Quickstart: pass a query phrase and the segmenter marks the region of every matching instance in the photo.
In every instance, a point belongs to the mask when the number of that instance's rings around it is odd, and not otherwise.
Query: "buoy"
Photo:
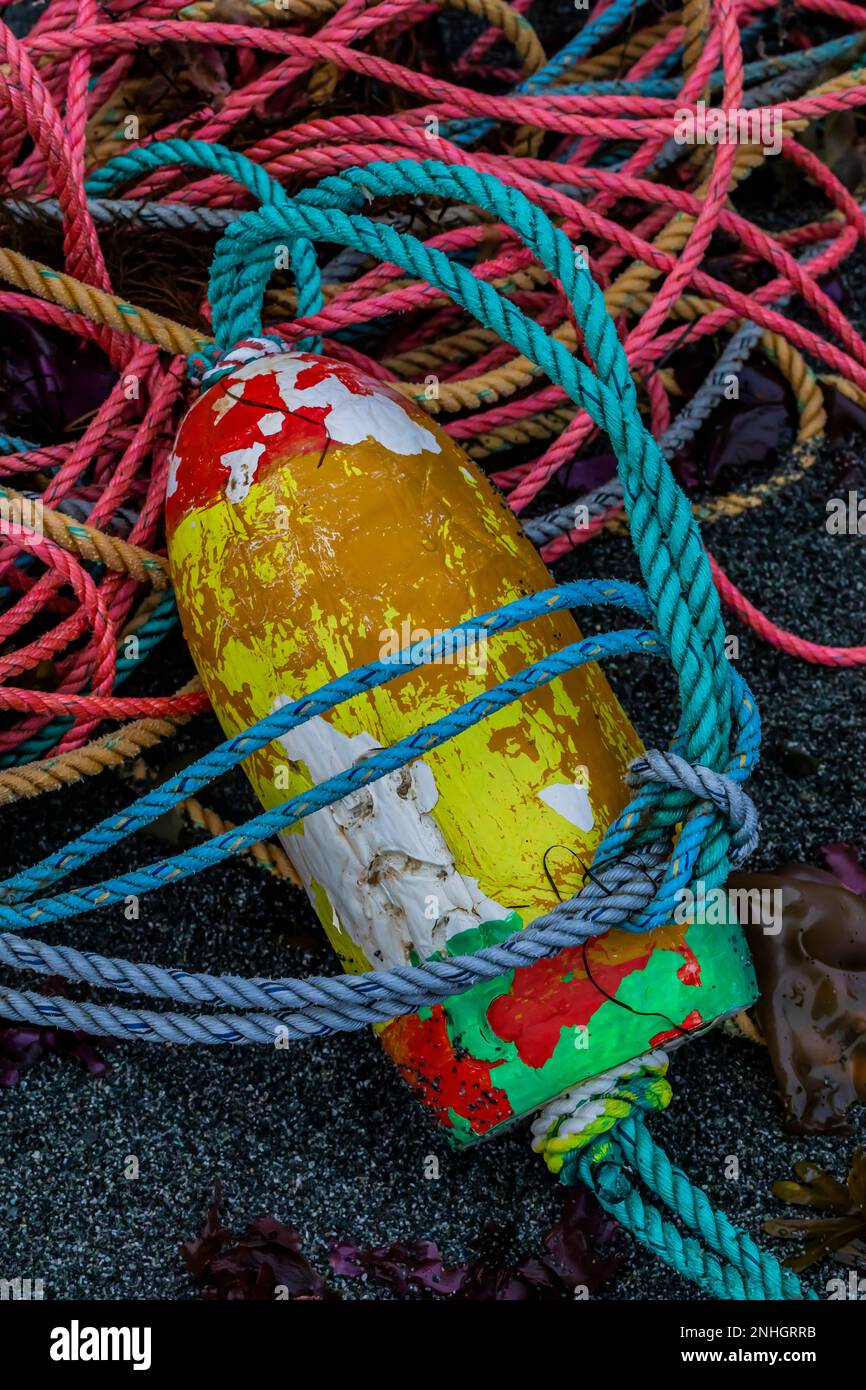
[[[291,700],[371,660],[392,659],[414,643],[554,583],[510,511],[461,448],[414,402],[342,361],[288,351],[240,362],[202,393],[181,425],[171,458],[166,508],[170,562],[185,635],[223,730],[234,735]],[[579,889],[601,835],[625,802],[624,773],[641,745],[600,669],[587,665],[528,695],[403,768],[304,819],[281,840],[346,970],[360,973],[465,952],[505,938]],[[748,1006],[755,994],[748,953],[738,924],[694,920],[641,934],[618,931],[379,1028],[383,1044],[407,1080],[459,1145],[468,1143],[553,1099],[567,1088]],[[244,767],[263,806],[273,808],[581,637],[571,615],[560,611],[488,640],[482,629],[445,649],[443,656],[302,725],[249,758]]]

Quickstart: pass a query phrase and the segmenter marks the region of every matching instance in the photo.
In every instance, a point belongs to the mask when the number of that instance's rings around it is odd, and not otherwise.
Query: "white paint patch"
[[[325,890],[338,922],[377,970],[411,963],[412,953],[423,960],[442,948],[451,936],[487,921],[505,919],[509,910],[482,894],[476,880],[462,875],[431,812],[439,797],[432,769],[421,761],[383,778],[304,819],[302,832],[279,837],[313,901],[312,884],[317,883]],[[313,781],[319,783],[368,757],[380,747],[366,731],[349,738],[319,716],[279,739],[291,760],[303,762]],[[274,702],[274,710],[288,702],[283,696]]]
[[[169,498],[177,491],[178,483],[178,469],[182,461],[179,455],[173,452],[169,455],[168,462],[169,463],[166,491],[166,497]]]
[[[400,402],[377,392],[370,395],[355,394],[336,376],[327,376],[320,381],[302,389],[295,387],[296,378],[310,365],[302,361],[282,358],[273,361],[279,391],[288,409],[301,411],[305,408],[330,408],[325,423],[332,439],[346,445],[359,444],[372,437],[389,451],[403,456],[419,454],[425,450],[440,453],[440,447],[433,433],[414,421]]]
[[[258,422],[258,428],[261,435],[270,436],[279,432],[285,422],[285,417],[280,411],[274,411],[262,416]]]
[[[538,793],[539,798],[558,814],[585,833],[591,831],[595,823],[594,816],[586,787],[578,783],[571,784],[554,784]]]
[[[352,446],[373,438],[391,452],[404,456],[417,455],[424,451],[440,453],[440,446],[433,432],[415,421],[401,401],[374,387],[370,394],[354,394],[337,375],[328,375],[318,382],[303,388],[296,387],[297,378],[315,364],[315,359],[291,354],[282,354],[253,361],[232,375],[232,380],[236,382],[271,373],[275,375],[280,394],[288,410],[303,413],[304,409],[328,409],[325,424],[332,439],[338,443]],[[243,398],[239,392],[238,396],[223,396],[214,407],[220,419]],[[263,419],[258,425],[264,434],[272,431],[263,429]]]
[[[238,403],[238,397],[227,393],[221,396],[215,396],[212,405],[213,413],[217,423]]]
[[[256,468],[266,446],[261,442],[255,442],[248,447],[228,452],[221,456],[220,462],[230,469],[230,476],[226,486],[226,498],[233,503],[238,503],[246,497],[254,479]]]

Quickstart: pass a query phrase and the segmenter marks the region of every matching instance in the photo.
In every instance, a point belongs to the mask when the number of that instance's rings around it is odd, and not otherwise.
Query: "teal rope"
[[[431,161],[372,162],[290,197],[242,155],[201,142],[177,140],[159,143],[116,157],[88,182],[88,193],[104,197],[119,183],[174,162],[231,175],[262,197],[261,182],[267,178],[266,204],[234,222],[219,243],[212,266],[210,291],[215,337],[222,348],[261,332],[262,297],[273,269],[275,246],[316,239],[356,247],[397,265],[442,290],[532,360],[609,434],[617,456],[634,542],[660,631],[669,649],[679,683],[686,757],[718,770],[725,764],[731,729],[730,672],[724,657],[724,627],[708,564],[690,508],[661,453],[641,421],[626,358],[600,292],[569,241],[540,208],[493,177]],[[367,197],[404,195],[408,192],[473,202],[512,227],[561,286],[571,302],[598,376],[509,301],[439,251],[351,210],[363,206]],[[725,856],[725,843],[713,846],[718,862]]]
[[[89,181],[90,196],[105,197],[121,182],[174,163],[234,177],[257,196],[262,206],[232,222],[218,245],[211,270],[210,293],[216,341],[224,352],[239,340],[260,335],[263,300],[279,245],[287,244],[298,285],[300,314],[322,294],[311,246],[321,240],[358,249],[397,266],[439,288],[536,364],[607,432],[615,450],[634,543],[663,647],[669,652],[677,677],[683,717],[676,747],[688,761],[717,773],[728,767],[733,715],[744,707],[757,716],[745,694],[735,701],[731,673],[724,656],[724,632],[719,603],[691,510],[660,451],[642,424],[625,356],[599,291],[565,235],[527,198],[488,175],[431,161],[370,162],[291,197],[242,155],[201,142],[174,140],[137,149],[118,157]],[[635,1122],[573,1159],[603,1201],[649,1247],[716,1296],[743,1298],[760,1286],[762,1295],[796,1296],[791,1284],[744,1234],[713,1212],[709,1204],[642,1134]],[[367,199],[408,194],[471,202],[512,228],[561,287],[572,305],[594,372],[498,292],[439,251],[362,215]],[[700,814],[686,825],[681,840],[700,838],[688,868],[717,880],[726,870],[731,828],[723,816]],[[643,840],[658,840],[660,825],[671,832],[690,800],[682,788],[643,788],[632,803],[655,812]],[[87,890],[0,912],[9,927],[29,916],[48,920],[80,910],[94,899]],[[670,1224],[629,1183],[622,1166],[629,1157],[649,1187],[703,1237],[708,1250]],[[617,855],[635,838],[620,818],[604,842]],[[411,756],[411,739],[375,756],[379,775],[393,756]],[[313,789],[298,812],[345,792],[336,786]],[[476,701],[440,722],[444,737],[453,734]],[[139,875],[99,885],[115,892]],[[244,829],[263,826],[275,813],[265,813]],[[741,730],[750,719],[737,714]],[[612,651],[609,637],[599,643]]]
[[[715,1211],[705,1193],[694,1186],[683,1171],[675,1167],[654,1141],[643,1123],[633,1115],[618,1123],[616,1135],[625,1157],[650,1189],[719,1256],[735,1266],[746,1281],[760,1280],[762,1285],[772,1290],[772,1298],[797,1297],[800,1291],[799,1281],[793,1271],[784,1269],[774,1256],[760,1249],[749,1235],[738,1228],[722,1213]]]
[[[0,433],[0,454],[9,454],[25,452],[30,452],[39,448],[39,445],[20,437],[4,433]]]
[[[635,1092],[632,1110],[607,1135],[570,1154],[559,1175],[564,1183],[583,1182],[592,1190],[603,1207],[644,1245],[682,1275],[698,1284],[710,1297],[740,1301],[755,1299],[777,1301],[816,1300],[818,1295],[802,1286],[797,1276],[711,1205],[710,1199],[675,1167],[652,1139],[643,1120],[645,1081],[629,1083]],[[642,1197],[627,1169],[635,1171],[652,1195],[657,1196],[682,1223],[700,1238],[682,1232]]]

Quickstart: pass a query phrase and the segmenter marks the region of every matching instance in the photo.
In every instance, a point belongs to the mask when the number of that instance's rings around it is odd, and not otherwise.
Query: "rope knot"
[[[631,764],[627,777],[629,785],[636,787],[652,784],[681,791],[698,803],[709,803],[723,816],[731,835],[731,861],[739,864],[749,857],[757,845],[759,836],[759,820],[757,810],[751,797],[730,773],[721,773],[700,764],[692,764],[676,753],[650,748]]]
[[[609,1205],[617,1206],[625,1201],[632,1189],[632,1182],[618,1162],[602,1159],[589,1170],[593,1178],[596,1195]]]
[[[548,1169],[568,1182],[576,1160],[588,1147],[610,1142],[612,1131],[635,1110],[652,1111],[666,1108],[671,1098],[671,1088],[666,1078],[668,1059],[663,1050],[657,1050],[599,1075],[565,1092],[542,1109],[532,1125],[533,1149],[542,1154]],[[608,1149],[594,1148],[594,1157],[600,1161]]]
[[[236,368],[265,357],[278,355],[291,351],[289,345],[276,334],[257,336],[250,336],[241,340],[230,349],[223,352],[215,347],[207,362],[207,368],[201,378],[202,389],[206,389]]]

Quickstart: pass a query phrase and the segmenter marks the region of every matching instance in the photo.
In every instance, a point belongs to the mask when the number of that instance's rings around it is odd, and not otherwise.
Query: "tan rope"
[[[280,846],[272,842],[257,842],[244,852],[244,856],[252,859],[254,863],[297,887],[302,887],[301,882],[285,852]],[[190,797],[180,804],[179,808],[196,828],[205,831],[214,837],[235,829],[235,822],[223,819],[216,811],[206,807],[195,798]]]
[[[4,484],[0,484],[0,500],[25,516],[33,509],[35,522],[50,541],[87,561],[101,563],[114,572],[129,574],[139,582],[150,584],[154,589],[163,590],[170,586],[170,580],[167,560],[140,547],[108,534],[46,506],[38,499],[31,499]]]
[[[11,769],[0,771],[0,804],[6,804],[54,790],[127,762],[172,734],[191,719],[189,714],[161,718],[146,718],[134,721],[77,749]],[[176,693],[178,697],[201,690],[199,679],[195,677]]]
[[[443,8],[450,7],[482,18],[492,27],[497,28],[512,45],[521,65],[523,76],[527,77],[540,70],[546,62],[546,54],[532,26],[504,0],[436,0]],[[315,70],[308,86],[308,97],[313,105],[320,105],[331,99],[339,78],[338,69],[332,64],[321,64]]]
[[[709,0],[685,0],[682,16],[685,31],[684,38],[683,68],[687,74],[691,72],[699,60],[710,33],[711,24]]]
[[[196,352],[214,340],[208,335],[199,333],[151,311],[131,305],[122,299],[83,282],[63,272],[57,271],[8,248],[0,247],[0,276],[17,287],[83,315],[95,323],[108,326],[121,333],[131,333],[143,341],[154,343],[176,355]]]

